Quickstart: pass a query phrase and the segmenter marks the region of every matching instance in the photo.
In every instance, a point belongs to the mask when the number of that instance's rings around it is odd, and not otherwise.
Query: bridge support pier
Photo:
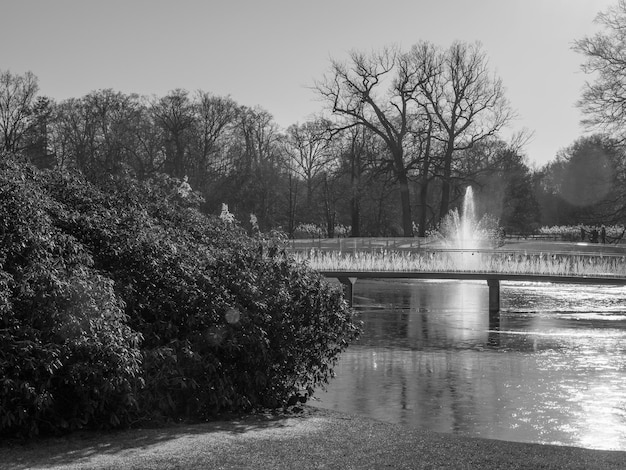
[[[489,310],[490,318],[493,316],[499,316],[500,308],[500,279],[488,279],[487,281],[489,288]]]
[[[354,285],[358,278],[356,277],[338,277],[339,282],[343,285],[344,297],[348,303],[349,307],[353,307],[354,301]]]
[[[500,313],[500,279],[487,279],[489,290],[489,314],[490,322],[499,325]],[[337,279],[342,285],[345,298],[351,308],[354,304],[354,286],[358,278],[355,276],[338,276]]]

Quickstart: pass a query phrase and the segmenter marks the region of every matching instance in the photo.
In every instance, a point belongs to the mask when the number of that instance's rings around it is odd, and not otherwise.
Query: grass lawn
[[[306,406],[300,414],[255,415],[221,421],[191,425],[174,425],[166,428],[133,430],[107,433],[91,432],[77,433],[67,437],[39,439],[26,444],[4,442],[0,446],[0,468],[13,470],[24,469],[272,469],[502,469],[626,469],[626,452],[599,451],[568,447],[518,443],[462,437],[414,429],[355,416],[321,410]]]

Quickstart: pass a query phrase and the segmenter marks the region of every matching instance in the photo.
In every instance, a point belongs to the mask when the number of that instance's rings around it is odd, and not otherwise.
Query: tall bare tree
[[[220,171],[221,163],[220,153],[224,152],[225,140],[236,124],[240,109],[236,102],[230,98],[217,96],[199,90],[195,95],[193,101],[195,130],[195,134],[193,139],[192,160],[188,165],[193,168],[190,176],[193,183],[199,186],[205,185],[212,172]]]
[[[386,144],[399,189],[402,215],[402,228],[405,236],[412,236],[413,228],[409,184],[412,178],[419,187],[420,228],[425,230],[430,181],[436,176],[441,182],[439,217],[443,217],[449,210],[455,157],[462,155],[458,152],[496,134],[515,116],[506,99],[501,79],[490,73],[486,57],[479,44],[454,43],[447,49],[438,48],[428,42],[420,42],[405,53],[396,48],[386,48],[381,52],[368,55],[356,52],[351,53],[349,64],[332,61],[331,73],[315,85],[316,89],[329,105],[333,113],[345,119],[340,127],[363,126],[377,134]]]
[[[162,129],[164,137],[165,157],[164,168],[165,172],[175,177],[181,178],[185,176],[185,161],[190,145],[190,135],[194,122],[194,114],[192,104],[186,90],[179,89],[171,91],[168,95],[153,102],[151,109],[156,124]]]
[[[408,56],[395,47],[384,48],[380,53],[365,54],[358,52],[351,52],[349,63],[342,63],[333,59],[330,73],[315,85],[316,90],[329,106],[334,114],[343,117],[346,121],[339,127],[344,129],[354,126],[364,126],[376,134],[385,142],[392,159],[391,163],[399,188],[402,217],[402,229],[405,236],[412,236],[413,230],[409,184],[409,176],[410,164],[405,153],[406,140],[415,121],[411,117],[411,104],[415,93],[423,78],[419,76]]]
[[[71,98],[60,103],[54,107],[51,120],[51,142],[59,164],[75,166],[82,170],[116,172],[125,167],[136,167],[140,143],[137,136],[146,110],[137,94],[128,95],[108,89],[93,91],[81,98]]]
[[[419,72],[415,74],[417,91],[414,96],[428,118],[429,137],[438,142],[441,149],[439,172],[441,183],[441,195],[439,217],[443,217],[449,211],[454,159],[459,152],[495,135],[512,120],[514,114],[507,100],[501,79],[490,73],[486,56],[480,45],[455,42],[446,50],[438,48],[428,42],[420,42],[411,49],[410,60]]]
[[[596,22],[604,27],[604,31],[597,33],[593,36],[584,38],[575,42],[574,50],[586,56],[586,61],[581,67],[584,72],[594,75],[594,81],[586,83],[581,98],[578,103],[585,116],[583,123],[591,128],[611,133],[622,140],[626,140],[626,0],[619,0],[617,4],[597,16]]]
[[[39,88],[37,77],[30,71],[22,75],[13,74],[9,71],[0,71],[0,151],[14,152],[21,150],[22,138],[31,124],[32,108]]]
[[[283,170],[282,153],[280,149],[278,127],[270,113],[259,107],[252,108],[241,107],[239,111],[236,124],[233,129],[231,145],[227,149],[232,166],[226,179],[229,187],[224,189],[229,192],[234,209],[251,212],[256,215],[260,226],[271,227],[275,222],[278,212],[278,195],[281,185],[277,179]]]
[[[330,146],[329,123],[323,119],[290,126],[287,130],[283,140],[283,147],[287,157],[287,163],[289,170],[294,172],[304,180],[307,191],[307,207],[310,208],[313,196],[315,182],[319,180],[317,177],[329,169],[329,165],[334,156],[329,152]]]

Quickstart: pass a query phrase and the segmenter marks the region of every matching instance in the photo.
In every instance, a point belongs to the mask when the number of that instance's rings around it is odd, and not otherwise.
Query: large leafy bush
[[[134,389],[140,376],[139,336],[127,326],[122,302],[115,295],[111,280],[102,276],[94,269],[91,256],[73,237],[55,228],[49,213],[56,204],[35,182],[33,172],[7,159],[0,163],[0,433],[30,435],[43,431],[56,431],[87,426],[115,426],[127,422],[135,404]]]
[[[6,229],[19,245],[33,227],[41,227],[70,246],[52,253],[39,269],[43,277],[63,274],[66,289],[58,288],[76,306],[67,317],[45,315],[49,322],[35,325],[37,335],[49,335],[55,328],[73,332],[72,357],[64,368],[85,382],[82,389],[108,393],[104,405],[86,396],[71,399],[75,407],[84,407],[93,417],[93,424],[82,415],[69,426],[96,424],[124,424],[132,420],[186,417],[207,418],[218,412],[246,410],[258,406],[277,406],[285,403],[297,393],[307,394],[330,378],[336,357],[358,333],[358,328],[340,293],[318,274],[288,258],[276,242],[249,237],[235,225],[201,214],[197,209],[199,200],[177,181],[163,176],[143,183],[124,177],[107,177],[91,183],[81,175],[52,171],[40,174],[21,166],[7,182],[23,174],[39,199],[47,201],[39,210],[39,216],[19,215],[24,222],[22,230]],[[15,305],[29,301],[17,287],[13,273],[5,270],[0,280],[5,321],[13,321]],[[52,353],[33,357],[29,351],[14,351],[5,356],[11,360],[21,354],[47,372],[32,380],[37,388],[41,377],[55,381],[59,371],[46,368]],[[115,363],[104,367],[91,375],[84,344],[102,347],[102,357]],[[41,312],[47,308],[60,310],[56,301],[50,303],[39,296]],[[85,330],[84,317],[103,319]],[[59,263],[71,264],[72,269],[56,270]],[[77,339],[90,334],[102,340]],[[3,203],[8,219],[15,217]],[[84,305],[73,298],[82,296]],[[21,254],[30,261],[31,253]],[[139,337],[141,354],[136,351]],[[7,369],[5,377],[16,372]],[[102,363],[91,358],[97,367]]]
[[[310,394],[314,387],[329,381],[332,365],[338,354],[356,336],[358,329],[339,291],[333,288],[318,274],[294,262],[269,243],[247,236],[235,225],[199,213],[195,208],[196,201],[180,194],[179,182],[163,177],[146,184],[122,178],[103,181],[98,189],[79,183],[79,179],[59,175],[58,179],[47,178],[48,189],[64,200],[75,216],[59,222],[92,250],[97,267],[114,280],[118,294],[124,299],[131,327],[143,335],[144,371],[146,386],[140,401],[145,417],[166,416],[209,416],[214,413],[283,404],[300,390]]]

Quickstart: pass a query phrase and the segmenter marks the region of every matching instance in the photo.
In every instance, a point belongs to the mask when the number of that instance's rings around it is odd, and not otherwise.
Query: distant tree
[[[306,192],[303,210],[307,215],[306,220],[300,220],[306,223],[315,223],[321,214],[317,214],[319,206],[314,199],[317,187],[325,182],[327,188],[327,176],[332,166],[331,162],[335,157],[331,151],[329,127],[329,123],[324,120],[318,120],[293,125],[288,128],[282,140],[282,147],[285,153],[285,162],[289,172],[292,172],[303,181]]]
[[[440,49],[428,42],[421,42],[412,47],[408,53],[395,48],[388,48],[379,53],[368,55],[356,52],[351,53],[349,65],[333,61],[330,74],[315,86],[334,114],[344,118],[339,128],[362,126],[379,136],[386,145],[390,159],[388,167],[393,170],[401,201],[402,229],[405,236],[412,236],[413,228],[410,188],[412,181],[419,186],[420,234],[425,230],[428,211],[429,184],[436,177],[440,182],[440,199],[439,218],[448,213],[453,180],[463,176],[454,173],[455,159],[461,150],[469,148],[481,141],[495,136],[514,116],[506,98],[501,80],[489,71],[486,57],[479,44],[453,43],[447,50]]]
[[[24,134],[23,138],[24,142],[23,144],[24,152],[28,157],[31,162],[41,168],[49,168],[53,166],[55,162],[54,155],[50,150],[49,141],[49,136],[50,120],[54,104],[50,98],[46,97],[38,97],[32,107],[32,111],[31,124]]]
[[[541,198],[542,204],[552,208],[554,221],[545,221],[550,224],[555,223],[563,224],[588,223],[623,223],[626,217],[626,159],[623,151],[616,141],[600,134],[579,138],[574,144],[560,152],[556,159],[543,168],[540,189],[545,193]]]
[[[228,145],[225,149],[225,158],[228,164],[223,175],[214,186],[209,198],[214,205],[221,202],[227,202],[235,214],[245,214],[254,213],[258,218],[258,222],[263,230],[282,223],[282,214],[287,212],[281,205],[281,195],[287,186],[284,168],[283,153],[280,147],[280,134],[271,114],[260,107],[250,108],[242,106],[239,110],[236,121],[233,125]]]
[[[407,162],[406,143],[410,133],[412,123],[416,122],[411,117],[411,102],[420,81],[406,55],[397,48],[391,47],[369,55],[352,51],[348,65],[333,59],[330,74],[316,84],[316,90],[329,106],[333,113],[345,119],[345,123],[339,127],[344,129],[356,126],[363,126],[380,137],[386,144],[399,190],[402,218],[402,228],[404,236],[412,236],[413,230],[409,184],[410,163]]]
[[[500,224],[507,233],[531,233],[540,227],[540,208],[535,195],[533,182],[534,174],[526,164],[523,155],[502,141],[497,141],[493,147],[494,155],[490,158],[494,163],[488,166],[490,171],[479,175],[478,180],[482,186],[479,196],[483,212],[490,213],[499,218]]]
[[[436,172],[441,182],[441,193],[439,217],[445,216],[449,210],[453,176],[459,177],[463,175],[454,175],[455,157],[462,155],[459,151],[471,148],[479,142],[495,136],[515,116],[505,96],[502,80],[489,71],[487,58],[480,45],[455,42],[446,50],[439,49],[427,42],[421,42],[411,48],[410,59],[415,65],[417,72],[414,76],[416,89],[415,98],[428,118],[428,137],[435,142],[430,144],[426,166],[437,154],[430,150],[436,145],[440,154],[438,159]],[[429,168],[425,168],[422,173],[427,179]]]
[[[51,143],[57,158],[57,162],[60,166],[69,167],[69,166],[84,170],[92,166],[94,158],[96,143],[94,118],[81,98],[70,98],[57,104],[54,108],[52,119]]]
[[[363,207],[364,199],[371,188],[369,184],[372,180],[372,170],[379,155],[385,151],[380,146],[385,144],[370,130],[364,127],[354,127],[348,129],[340,134],[334,139],[336,151],[339,155],[339,176],[344,178],[345,182],[342,186],[348,189],[348,193],[343,197],[349,201],[349,217],[352,237],[358,237],[363,236],[362,229]]]
[[[165,96],[153,102],[151,110],[155,124],[162,130],[165,153],[164,171],[171,176],[181,178],[185,177],[185,160],[189,150],[190,136],[194,123],[194,114],[192,104],[186,90],[178,89],[172,91]]]
[[[60,103],[54,107],[50,120],[50,143],[56,155],[58,164],[75,167],[83,171],[115,173],[119,172],[124,168],[137,167],[141,144],[139,137],[140,129],[144,120],[145,109],[138,95],[132,94],[128,95],[108,89],[91,92],[80,98],[71,98]]]
[[[117,173],[129,163],[131,150],[136,146],[135,138],[136,134],[135,128],[141,112],[138,95],[132,94],[128,95],[109,89],[91,92],[83,98],[89,112],[92,114],[95,127],[96,153],[92,158],[96,161],[98,170],[105,170],[111,173]]]
[[[583,71],[589,74],[593,74],[593,81],[586,84],[578,104],[585,115],[584,124],[593,129],[607,132],[624,140],[626,136],[624,132],[626,121],[626,33],[626,0],[619,0],[616,5],[597,16],[596,22],[603,26],[605,30],[590,37],[586,37],[575,42],[574,49],[585,56],[586,60],[581,67]]]
[[[162,171],[166,157],[166,154],[163,142],[163,132],[160,126],[155,125],[154,116],[150,109],[152,105],[149,99],[145,97],[140,97],[138,111],[136,114],[133,127],[134,135],[134,145],[129,148],[129,159],[128,163],[133,170],[135,175],[140,179],[144,179]]]
[[[236,102],[228,97],[215,96],[207,92],[199,91],[194,95],[192,104],[194,111],[194,128],[190,153],[186,167],[188,168],[190,180],[195,187],[203,187],[208,182],[216,177],[223,169],[223,157],[226,141],[233,128],[236,124],[240,109]]]
[[[22,138],[32,124],[33,106],[39,89],[37,77],[30,71],[22,75],[13,74],[9,71],[0,71],[0,151],[9,152],[14,152],[22,150],[23,143]]]

